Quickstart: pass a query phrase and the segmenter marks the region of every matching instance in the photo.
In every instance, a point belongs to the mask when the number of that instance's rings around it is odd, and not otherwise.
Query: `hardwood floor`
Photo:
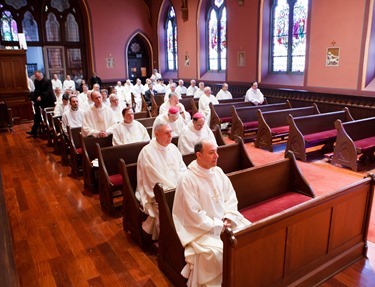
[[[83,180],[69,176],[70,168],[62,165],[59,156],[52,154],[52,148],[47,146],[45,141],[38,138],[27,138],[25,132],[30,129],[30,123],[14,127],[14,132],[0,131],[0,164],[9,219],[12,231],[16,265],[21,286],[155,286],[173,286],[158,269],[156,255],[151,251],[143,252],[122,230],[122,217],[112,218],[101,210],[98,197],[83,193]],[[375,286],[375,243],[369,243],[368,259],[362,259],[321,285],[325,287],[336,286]],[[256,165],[265,160],[271,161],[278,157],[277,153],[254,151],[250,151]],[[321,176],[316,174],[315,170],[325,173],[330,167],[325,166],[322,170],[318,165],[307,180],[312,180],[318,192],[324,192],[324,188],[319,188],[318,183]],[[343,169],[344,178],[341,184],[363,176]],[[253,149],[250,143],[248,149]],[[309,165],[302,163],[303,167]]]

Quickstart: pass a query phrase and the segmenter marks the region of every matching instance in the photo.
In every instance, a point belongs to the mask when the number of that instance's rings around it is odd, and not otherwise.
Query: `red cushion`
[[[82,148],[77,148],[76,151],[77,154],[82,154]]]
[[[289,131],[289,125],[285,126],[278,127],[272,128],[271,127],[271,131],[274,135],[288,133]]]
[[[122,177],[120,174],[113,174],[115,175],[110,175],[109,178],[111,184],[115,186],[119,186],[123,184]]]
[[[246,129],[257,128],[258,126],[258,121],[254,121],[250,122],[245,122],[244,124],[244,128]]]
[[[328,140],[333,139],[335,139],[337,135],[337,130],[335,129],[331,130],[329,130],[311,134],[305,135],[304,138],[306,142],[319,142]]]
[[[275,214],[307,201],[311,199],[311,197],[297,193],[293,192],[288,192],[256,204],[250,206],[240,210],[240,212],[244,217],[252,222],[254,222]]]
[[[224,123],[228,122],[232,122],[232,117],[223,117],[219,119],[222,121],[220,122]]]
[[[360,150],[362,152],[366,150],[371,150],[369,149],[375,148],[375,135],[374,137],[370,137],[368,138],[355,141],[354,141],[356,148]]]

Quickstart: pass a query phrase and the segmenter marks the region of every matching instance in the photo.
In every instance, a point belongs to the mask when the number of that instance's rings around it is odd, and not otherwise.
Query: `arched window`
[[[208,70],[215,71],[222,71],[226,70],[226,59],[227,55],[226,42],[226,30],[227,22],[225,0],[212,0],[211,6],[208,11],[207,24],[207,29],[208,64]]]
[[[53,13],[49,13],[47,19],[46,23],[46,27],[47,41],[53,42],[51,41],[60,41],[61,37],[60,36],[60,25],[56,18],[56,17]]]
[[[176,21],[175,12],[172,6],[170,6],[170,7],[167,14],[165,26],[166,36],[166,44],[167,66],[167,70],[172,71],[176,71],[178,66],[177,65],[177,26]]]
[[[78,24],[77,23],[74,16],[72,14],[68,14],[67,19],[65,23],[66,41],[71,42],[79,42],[80,39],[79,34]]]
[[[38,25],[33,16],[28,10],[27,12],[25,12],[22,22],[23,30],[27,41],[39,41]]]
[[[289,72],[293,73],[298,72],[304,72],[305,66],[306,42],[306,30],[308,11],[308,0],[274,0],[272,8],[272,16],[271,51],[271,71],[285,73]]]

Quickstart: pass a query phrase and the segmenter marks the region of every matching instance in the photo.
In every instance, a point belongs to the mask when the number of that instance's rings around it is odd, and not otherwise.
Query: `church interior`
[[[26,135],[33,124],[35,110],[29,98],[30,92],[27,81],[39,70],[50,80],[55,74],[62,82],[69,74],[78,89],[83,79],[88,83],[94,74],[101,78],[102,88],[109,89],[129,79],[134,85],[139,78],[143,85],[156,68],[166,85],[170,79],[177,84],[181,78],[187,88],[192,78],[210,88],[215,96],[226,82],[234,100],[243,99],[254,80],[267,101],[253,112],[259,122],[263,107],[288,103],[290,110],[316,107],[319,114],[350,113],[351,121],[360,123],[369,118],[371,124],[354,130],[354,134],[366,134],[366,144],[373,143],[365,157],[355,154],[354,163],[337,162],[333,148],[327,152],[323,143],[306,147],[307,159],[296,150],[294,172],[302,175],[303,180],[294,180],[293,184],[305,182],[313,192],[313,199],[255,222],[249,231],[222,238],[224,242],[223,286],[317,286],[330,287],[375,286],[375,221],[373,197],[375,178],[374,146],[375,90],[375,2],[370,0],[343,1],[281,0],[123,0],[94,1],[90,0],[7,0],[0,2],[0,147],[0,286],[185,286],[186,281],[176,271],[174,250],[168,251],[172,258],[164,258],[164,247],[176,243],[166,235],[160,242],[138,242],[126,227],[123,210],[127,204],[124,193],[118,193],[112,210],[103,205],[100,192],[87,186],[82,156],[74,163],[72,153],[66,155],[56,143],[59,139],[44,125],[36,138]],[[272,148],[268,150],[259,144],[260,127],[242,134],[245,151],[255,168],[272,165],[285,160],[292,133],[290,120],[289,135],[271,139]],[[223,118],[217,118],[223,146],[236,144],[234,111],[230,116],[230,125],[222,124]],[[142,111],[152,118],[158,105],[154,99],[151,107]],[[235,101],[219,102],[218,106],[226,105],[236,111]],[[277,172],[264,174],[264,182],[271,181]],[[317,121],[304,128],[312,129],[324,120]],[[78,134],[77,146],[82,154],[82,145]],[[344,144],[343,158],[348,152],[347,143]],[[224,158],[229,164],[237,158]],[[247,188],[251,190],[253,182],[247,182]],[[117,170],[118,158],[112,168]],[[338,139],[334,148],[340,147]],[[75,150],[74,142],[69,151]]]

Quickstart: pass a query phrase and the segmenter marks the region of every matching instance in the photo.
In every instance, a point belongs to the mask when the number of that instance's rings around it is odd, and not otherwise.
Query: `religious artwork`
[[[106,67],[111,69],[114,68],[114,59],[112,55],[110,53],[109,55],[106,59]]]
[[[166,42],[167,48],[167,56],[168,70],[177,70],[177,27],[174,9],[171,5],[168,14],[167,25],[167,40],[166,38],[167,44]]]
[[[339,66],[339,59],[340,49],[337,47],[329,47],[331,48],[327,48],[326,59],[326,66]]]
[[[184,62],[185,66],[190,66],[190,58],[188,54],[186,54],[185,57]]]
[[[245,52],[237,52],[237,66],[242,67],[246,66],[245,65]]]

